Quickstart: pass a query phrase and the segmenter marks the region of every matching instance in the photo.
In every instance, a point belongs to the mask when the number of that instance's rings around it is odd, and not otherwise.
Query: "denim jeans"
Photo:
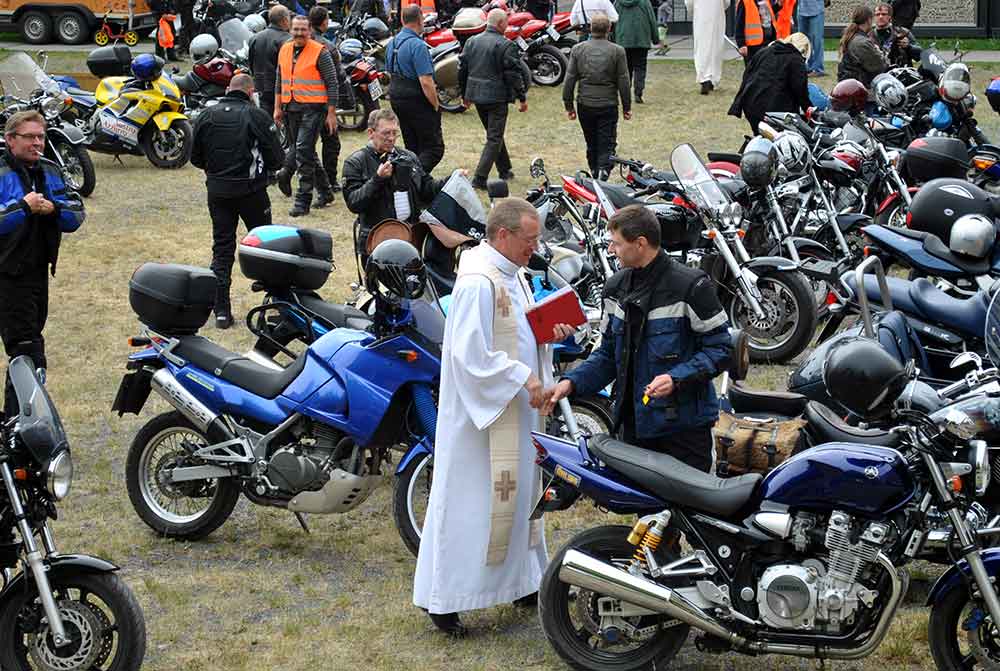
[[[812,72],[824,72],[823,49],[824,17],[822,13],[815,16],[798,16],[799,30],[807,36],[810,42],[812,50],[810,57],[807,63],[807,71]]]

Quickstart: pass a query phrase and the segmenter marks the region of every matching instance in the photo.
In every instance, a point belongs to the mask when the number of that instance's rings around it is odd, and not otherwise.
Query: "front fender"
[[[164,131],[168,129],[174,121],[181,120],[185,120],[189,119],[186,115],[179,112],[168,111],[155,114],[152,119],[159,130]]]
[[[75,125],[64,122],[57,126],[50,126],[47,130],[47,134],[72,144],[80,144],[84,143],[86,138],[83,132]]]
[[[899,191],[893,191],[883,201],[876,210],[876,215],[880,214],[891,206],[900,199]],[[909,186],[908,190],[911,196],[917,193],[920,187]]]
[[[408,466],[412,461],[421,459],[426,455],[433,455],[433,450],[425,437],[406,452],[400,460],[395,472],[398,477]]]
[[[70,554],[50,556],[44,560],[49,580],[53,581],[63,576],[75,574],[105,574],[119,571],[118,566],[103,559],[87,555]],[[7,603],[17,591],[24,588],[27,578],[26,573],[18,573],[0,594],[0,612],[4,609]]]
[[[942,601],[955,589],[966,589],[960,571],[971,576],[967,561],[963,559],[957,564],[952,566],[936,581],[927,598],[926,605],[932,606]],[[990,577],[1000,576],[1000,548],[990,548],[979,551],[987,572]]]
[[[789,238],[800,255],[814,256],[825,259],[833,258],[833,255],[829,248],[814,239],[794,236]],[[769,250],[770,254],[776,257],[780,256],[782,245],[775,245]]]
[[[742,266],[755,271],[762,270],[794,271],[798,269],[798,265],[792,260],[777,256],[763,256],[754,258]]]

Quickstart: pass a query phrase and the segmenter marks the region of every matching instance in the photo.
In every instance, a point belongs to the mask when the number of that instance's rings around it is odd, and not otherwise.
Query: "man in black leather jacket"
[[[356,251],[361,257],[361,267],[367,262],[366,246],[368,235],[373,226],[386,219],[397,219],[412,223],[418,220],[420,207],[428,204],[444,186],[444,181],[431,178],[422,168],[415,154],[396,146],[399,130],[398,118],[391,110],[382,109],[371,112],[368,124],[369,144],[350,155],[343,164],[343,193],[348,209],[358,215],[355,225]]]
[[[486,133],[486,140],[472,183],[476,188],[485,189],[489,174],[495,164],[501,179],[508,180],[514,178],[511,163],[504,139],[509,103],[518,100],[520,113],[527,111],[527,84],[518,46],[504,36],[508,21],[506,12],[494,8],[487,16],[487,29],[467,42],[460,57],[459,84],[465,105],[475,104],[477,111]]]
[[[269,25],[265,30],[255,34],[250,40],[248,46],[248,59],[250,68],[253,73],[255,88],[259,94],[260,108],[273,118],[275,99],[275,80],[279,49],[290,37],[289,33],[291,14],[287,8],[282,5],[275,5],[268,12]]]
[[[197,117],[190,163],[205,170],[209,212],[213,227],[213,255],[211,268],[218,281],[215,311],[217,328],[226,329],[233,323],[229,294],[236,244],[235,238],[238,222],[241,218],[248,230],[271,223],[271,204],[267,193],[268,173],[278,170],[283,162],[284,156],[273,120],[253,104],[253,82],[249,75],[240,74],[233,77],[225,97]]]

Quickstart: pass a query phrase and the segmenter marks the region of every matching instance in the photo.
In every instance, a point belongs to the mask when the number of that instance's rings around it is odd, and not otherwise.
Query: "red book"
[[[567,324],[571,326],[580,326],[587,321],[576,293],[570,285],[556,291],[532,306],[526,312],[526,317],[538,343],[543,344],[554,342],[553,332],[556,324]]]

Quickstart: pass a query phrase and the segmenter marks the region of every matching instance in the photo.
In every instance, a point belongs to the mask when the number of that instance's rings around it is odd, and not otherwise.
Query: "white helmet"
[[[799,175],[804,173],[808,166],[810,151],[808,143],[799,133],[785,131],[780,133],[774,138],[773,143],[780,162],[790,175]]]
[[[979,259],[985,258],[992,250],[996,236],[996,229],[992,220],[980,214],[967,214],[958,218],[954,223],[950,233],[949,248],[952,252]]]
[[[894,75],[883,73],[873,78],[872,87],[876,103],[885,111],[895,113],[903,110],[907,101],[907,89]]]
[[[970,93],[971,89],[971,79],[968,67],[964,63],[956,62],[948,65],[940,77],[938,90],[941,97],[950,102],[957,103]]]
[[[195,37],[191,42],[189,46],[189,51],[193,61],[199,62],[215,55],[219,48],[217,40],[211,34],[202,34]]]
[[[259,14],[254,13],[247,16],[242,20],[245,26],[252,35],[265,29],[267,25],[265,19]]]

